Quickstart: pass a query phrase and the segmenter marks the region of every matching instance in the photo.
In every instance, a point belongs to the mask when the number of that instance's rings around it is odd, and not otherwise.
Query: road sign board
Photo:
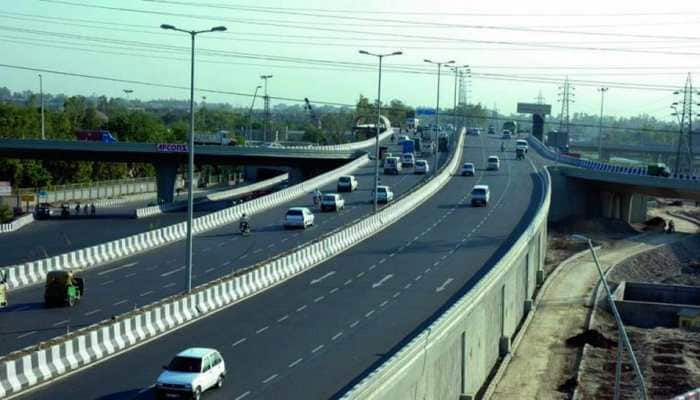
[[[0,196],[8,196],[12,194],[12,187],[10,182],[6,181],[0,181]]]
[[[157,144],[157,152],[178,153],[187,153],[188,151],[187,145],[183,144],[161,143],[162,144]]]
[[[551,115],[551,105],[546,104],[528,103],[517,103],[517,113],[529,114],[546,115]]]
[[[22,194],[21,197],[21,201],[28,202],[33,202],[35,199],[35,195],[33,194]]]
[[[419,107],[417,108],[416,109],[416,115],[435,115],[435,108]]]
[[[48,191],[44,190],[40,190],[38,193],[38,196],[41,198],[47,198],[48,196]]]

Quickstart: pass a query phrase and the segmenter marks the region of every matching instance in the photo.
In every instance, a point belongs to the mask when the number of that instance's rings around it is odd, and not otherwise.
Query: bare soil
[[[650,399],[669,399],[700,386],[700,332],[665,328],[643,329],[627,325],[627,331],[644,376]],[[696,236],[638,255],[618,265],[609,275],[611,284],[615,285],[622,280],[632,281],[666,283],[700,286],[700,274],[697,267],[700,263],[700,237]],[[612,315],[599,307],[595,320],[591,329],[604,337],[603,343],[613,343],[613,346],[587,346],[580,367],[579,393],[583,399],[612,399],[617,345],[617,330]],[[625,356],[623,366],[621,392],[621,399],[638,398],[633,369],[629,357]]]

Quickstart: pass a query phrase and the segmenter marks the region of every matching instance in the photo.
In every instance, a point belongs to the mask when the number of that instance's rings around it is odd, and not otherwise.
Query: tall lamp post
[[[379,142],[381,118],[381,84],[382,62],[384,57],[395,56],[404,54],[400,51],[397,51],[392,53],[376,54],[363,50],[359,50],[359,53],[365,55],[373,56],[378,58],[378,85],[377,108],[377,117],[375,143],[375,175],[373,203],[374,207],[373,209],[375,213],[378,211],[378,198],[377,193],[379,181]],[[391,126],[388,126],[387,129],[391,129]]]
[[[249,111],[248,115],[249,129],[249,136],[248,140],[252,140],[252,113],[254,106],[256,98],[258,92],[262,87],[261,85],[257,85],[254,94]]]
[[[600,162],[602,158],[602,132],[604,101],[604,97],[605,93],[609,90],[607,87],[601,87],[597,89],[601,94],[600,115],[599,122],[598,145],[598,158]]]
[[[612,293],[601,267],[591,239],[583,235],[575,234],[570,237],[578,241],[586,242],[590,250],[599,275],[600,281],[606,292],[607,300],[612,311],[618,328],[618,349],[617,356],[616,373],[614,391],[614,399],[619,400],[620,396],[620,386],[622,363],[622,350],[624,346],[628,351],[636,374],[638,379],[638,384],[642,400],[647,400],[647,393],[642,372],[630,342],[626,331],[613,298]]]
[[[437,171],[438,167],[438,140],[439,118],[440,91],[440,87],[441,67],[444,65],[454,64],[456,62],[453,60],[442,62],[435,62],[425,58],[424,62],[435,65],[437,65],[438,76],[437,81],[437,91],[436,112],[436,116],[434,140],[434,164],[433,171]]]
[[[175,26],[167,24],[162,24],[161,29],[172,30],[189,34],[191,37],[191,64],[190,97],[190,130],[188,140],[188,169],[187,173],[188,179],[188,202],[186,248],[186,289],[188,293],[192,290],[192,234],[193,210],[193,181],[194,159],[194,80],[195,54],[195,35],[208,32],[217,32],[226,31],[227,28],[223,26],[214,27],[207,30],[196,31],[192,31],[176,28]]]
[[[42,74],[38,74],[40,86],[40,91],[41,113],[41,136],[42,140],[45,140],[45,126],[44,105],[43,83],[43,78]]]

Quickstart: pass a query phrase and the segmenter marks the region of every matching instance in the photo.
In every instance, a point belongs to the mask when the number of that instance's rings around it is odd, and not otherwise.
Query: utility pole
[[[453,108],[453,114],[452,118],[456,133],[459,130],[457,120],[458,98],[458,83],[460,83],[460,77],[462,74],[462,68],[467,69],[469,68],[469,65],[462,66],[456,66],[451,68],[455,75],[454,85]],[[462,97],[460,92],[460,98]]]
[[[253,140],[252,129],[252,114],[254,106],[258,91],[263,87],[259,85],[257,85],[254,94],[248,114],[249,132],[247,140]]]
[[[542,91],[540,90],[538,95],[535,99],[538,105],[539,104],[544,104],[544,101],[545,99],[542,94]]]
[[[264,118],[263,137],[263,141],[267,141],[268,134],[270,131],[270,103],[268,93],[268,80],[274,76],[270,74],[271,75],[261,75],[260,78],[264,80]]]
[[[693,136],[693,106],[693,95],[696,94],[700,95],[700,93],[694,93],[692,82],[691,75],[689,72],[685,84],[682,91],[675,91],[674,95],[683,95],[682,108],[679,119],[679,136],[677,146],[674,173],[684,173],[689,174],[694,172],[694,159],[692,138]],[[672,107],[677,111],[672,114],[678,116],[678,111],[676,107],[679,103],[677,100]]]
[[[468,101],[468,94],[470,82],[471,74],[470,68],[466,68],[465,70],[459,70],[459,99],[458,103],[463,107],[462,112],[462,121],[461,125],[466,127],[467,123]]]
[[[570,127],[570,103],[574,102],[574,97],[573,88],[570,83],[568,77],[566,77],[564,85],[559,87],[560,90],[559,95],[559,100],[562,104],[560,116],[560,121],[559,132],[565,132],[569,133]]]
[[[598,144],[598,160],[602,160],[602,136],[603,138],[602,131],[603,123],[604,101],[604,97],[605,93],[610,89],[606,87],[601,87],[597,89],[601,94],[600,113],[599,121]]]
[[[40,86],[40,91],[41,113],[41,136],[42,140],[46,140],[45,133],[45,125],[44,104],[43,83],[43,79],[42,74],[38,74]]]

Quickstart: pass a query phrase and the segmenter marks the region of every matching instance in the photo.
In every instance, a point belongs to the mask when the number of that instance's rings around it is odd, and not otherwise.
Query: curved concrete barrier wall
[[[375,214],[329,234],[307,245],[303,245],[271,260],[264,261],[248,269],[197,287],[190,294],[174,296],[112,320],[107,320],[64,336],[10,354],[0,358],[0,397],[16,394],[49,380],[54,379],[155,337],[168,333],[192,321],[224,308],[276,285],[319,264],[370,237],[398,220],[432,196],[435,192],[444,186],[460,166],[464,135],[460,135],[458,146],[451,159],[438,175]]]
[[[31,212],[15,220],[10,223],[4,224],[0,224],[0,233],[4,233],[13,232],[33,222],[34,222],[34,216]]]
[[[71,252],[40,260],[12,266],[5,268],[8,278],[8,286],[12,289],[42,282],[48,271],[60,269],[69,269],[73,270],[89,268],[152,249],[185,238],[186,232],[186,222],[176,224]],[[339,176],[347,174],[365,164],[370,160],[365,155],[341,167],[280,191],[219,211],[197,218],[193,221],[193,233],[198,234],[238,220],[243,213],[250,215],[272,208],[309,193],[314,189],[336,180]]]
[[[344,395],[342,399],[382,400],[401,399],[474,399],[502,354],[508,351],[511,337],[528,310],[528,305],[535,288],[537,271],[542,268],[545,253],[547,216],[551,197],[551,185],[548,172],[544,172],[543,179],[545,187],[538,211],[524,232],[509,250],[463,297],[458,300],[424,330],[376,369],[369,374]]]
[[[362,141],[336,145],[299,146],[278,146],[274,149],[287,150],[306,150],[322,152],[354,151],[364,150],[375,145],[376,141],[374,137]],[[380,141],[387,140],[394,132],[393,127],[379,136]],[[240,146],[243,147],[260,147],[258,146]]]

